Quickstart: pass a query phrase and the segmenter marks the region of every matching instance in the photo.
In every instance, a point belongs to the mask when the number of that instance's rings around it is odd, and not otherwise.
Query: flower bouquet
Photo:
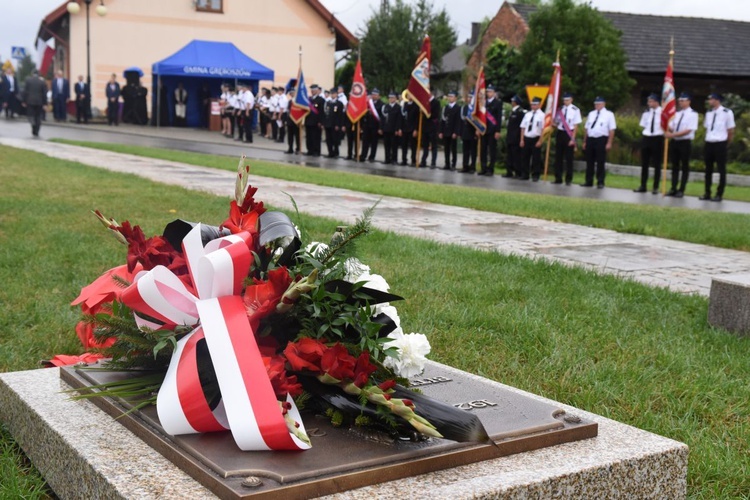
[[[249,185],[244,156],[239,162],[234,199],[230,203],[229,217],[217,227],[177,220],[167,225],[162,235],[146,238],[139,226],[94,214],[128,248],[126,264],[109,270],[82,291],[73,304],[81,307],[84,317],[75,330],[88,352],[81,357],[57,355],[50,363],[56,365],[103,360],[105,370],[133,370],[133,376],[78,397],[126,397],[137,409],[155,403],[162,428],[172,435],[230,430],[241,450],[302,450],[311,447],[299,410],[326,414],[334,425],[372,427],[403,439],[445,438],[460,441],[484,442],[489,439],[478,417],[410,390],[408,378],[421,374],[430,346],[424,334],[404,333],[394,303],[402,298],[390,293],[388,283],[355,257],[356,240],[368,233],[373,206],[352,226],[336,228],[329,243],[303,243],[299,230],[284,213],[268,211],[255,197],[257,189]]]

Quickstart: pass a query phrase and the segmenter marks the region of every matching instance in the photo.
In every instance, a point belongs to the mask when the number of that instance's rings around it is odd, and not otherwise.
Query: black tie
[[[598,120],[600,114],[600,110],[598,110],[596,115],[595,119],[590,128],[593,130]]]
[[[566,106],[564,117],[566,124],[567,122],[567,117],[568,109]]]
[[[654,131],[655,112],[656,111],[652,110],[652,116],[650,128],[650,132],[653,137]]]
[[[680,119],[679,119],[676,127],[675,132],[677,132],[680,130],[680,126],[683,118],[684,117],[684,113],[685,112],[681,113]]]
[[[535,114],[535,111],[533,111],[532,114],[532,116],[528,126],[527,131],[530,132],[532,131],[534,118]]]
[[[714,127],[716,120],[717,113],[715,110],[713,113],[713,118],[711,127],[711,131],[715,130],[714,129]]]

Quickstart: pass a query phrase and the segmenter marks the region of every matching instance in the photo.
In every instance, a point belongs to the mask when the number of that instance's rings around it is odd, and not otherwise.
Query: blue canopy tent
[[[274,80],[274,71],[264,66],[243,53],[232,43],[197,40],[193,40],[177,52],[163,60],[152,64],[153,85],[152,100],[153,115],[157,118],[162,95],[158,90],[159,84],[165,87],[170,121],[174,107],[174,91],[181,82],[188,93],[187,110],[186,114],[187,126],[198,127],[201,121],[199,96],[202,86],[206,85],[211,96],[219,96],[221,83],[230,82],[233,86],[239,81],[249,82],[254,94],[257,94],[259,80]],[[157,125],[170,125],[158,119]]]

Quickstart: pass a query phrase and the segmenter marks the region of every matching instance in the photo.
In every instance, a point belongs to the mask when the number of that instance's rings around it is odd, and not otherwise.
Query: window
[[[199,11],[204,12],[223,13],[223,0],[196,0],[195,2],[196,10]]]

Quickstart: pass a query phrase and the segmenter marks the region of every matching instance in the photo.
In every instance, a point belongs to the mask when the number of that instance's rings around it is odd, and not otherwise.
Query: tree
[[[518,50],[510,45],[507,41],[499,39],[495,39],[490,46],[486,53],[485,77],[488,84],[493,84],[498,92],[503,96],[511,96],[520,91],[521,85],[519,81],[518,73],[520,65]]]
[[[528,35],[520,48],[520,80],[522,84],[547,83],[552,73],[552,64],[559,49],[563,73],[563,89],[576,95],[578,102],[588,105],[598,94],[606,98],[608,107],[615,109],[628,99],[630,89],[635,83],[628,75],[625,65],[627,59],[620,43],[621,32],[589,4],[577,4],[572,0],[553,0],[549,4],[544,4],[530,17]]]
[[[25,82],[26,78],[31,75],[32,71],[36,69],[36,65],[31,56],[27,54],[19,63],[17,67],[16,76],[19,82]]]
[[[399,91],[406,86],[425,34],[430,34],[431,42],[433,67],[438,68],[443,55],[456,45],[457,35],[451,25],[449,16],[444,8],[436,13],[432,0],[419,0],[413,7],[400,0],[394,2],[384,2],[379,10],[373,12],[360,36],[362,65],[368,89],[377,87],[386,92],[390,90]]]

